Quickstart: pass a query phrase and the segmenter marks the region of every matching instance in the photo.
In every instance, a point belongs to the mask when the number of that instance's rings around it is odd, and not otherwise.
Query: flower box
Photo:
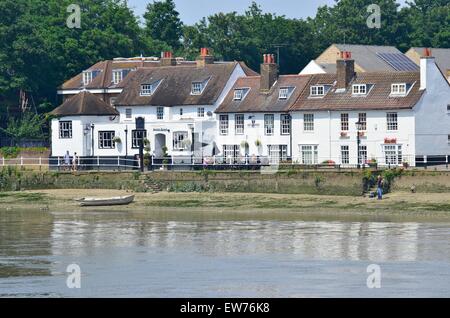
[[[397,143],[397,139],[395,138],[385,138],[384,141],[385,144],[395,144]]]

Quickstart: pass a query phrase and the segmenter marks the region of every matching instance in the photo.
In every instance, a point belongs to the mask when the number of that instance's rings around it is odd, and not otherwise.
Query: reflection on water
[[[15,212],[0,212],[0,296],[130,296],[189,297],[202,296],[221,297],[238,296],[251,297],[352,296],[450,296],[450,223],[392,222],[371,222],[363,220],[312,219],[301,215],[197,213],[129,213],[125,212],[57,213]],[[374,262],[382,266],[384,288],[369,291],[366,286],[366,266]],[[82,288],[78,290],[67,289],[65,268],[72,263],[78,263],[82,269]]]

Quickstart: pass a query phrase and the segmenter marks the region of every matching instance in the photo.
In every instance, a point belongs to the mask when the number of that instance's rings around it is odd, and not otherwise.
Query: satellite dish
[[[210,111],[208,111],[207,114],[208,117],[211,117],[212,116],[212,112]]]

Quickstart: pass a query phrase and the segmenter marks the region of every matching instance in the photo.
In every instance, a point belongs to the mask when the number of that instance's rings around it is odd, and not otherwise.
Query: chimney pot
[[[260,77],[260,89],[262,93],[266,93],[269,92],[274,83],[277,81],[278,77],[278,66],[275,62],[274,54],[263,54],[263,63],[261,64]]]
[[[160,64],[162,66],[175,66],[177,63],[175,58],[173,58],[173,53],[170,51],[165,51],[161,53],[161,57]]]
[[[200,55],[197,59],[196,61],[197,63],[197,67],[203,67],[208,64],[213,64],[214,62],[214,57],[212,56],[210,51],[209,48],[201,48],[200,51]]]

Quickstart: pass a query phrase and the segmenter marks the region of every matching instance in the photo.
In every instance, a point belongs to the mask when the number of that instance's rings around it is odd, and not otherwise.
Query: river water
[[[227,213],[218,211],[206,212],[73,212],[0,211],[0,297],[253,297],[450,297],[450,223],[383,219],[323,217],[291,213]],[[80,288],[68,288],[67,281],[71,274],[66,272],[70,263],[80,267]],[[380,282],[379,288],[368,288],[367,281],[369,275],[378,275],[370,282]],[[366,271],[371,263],[379,266],[380,274]]]

